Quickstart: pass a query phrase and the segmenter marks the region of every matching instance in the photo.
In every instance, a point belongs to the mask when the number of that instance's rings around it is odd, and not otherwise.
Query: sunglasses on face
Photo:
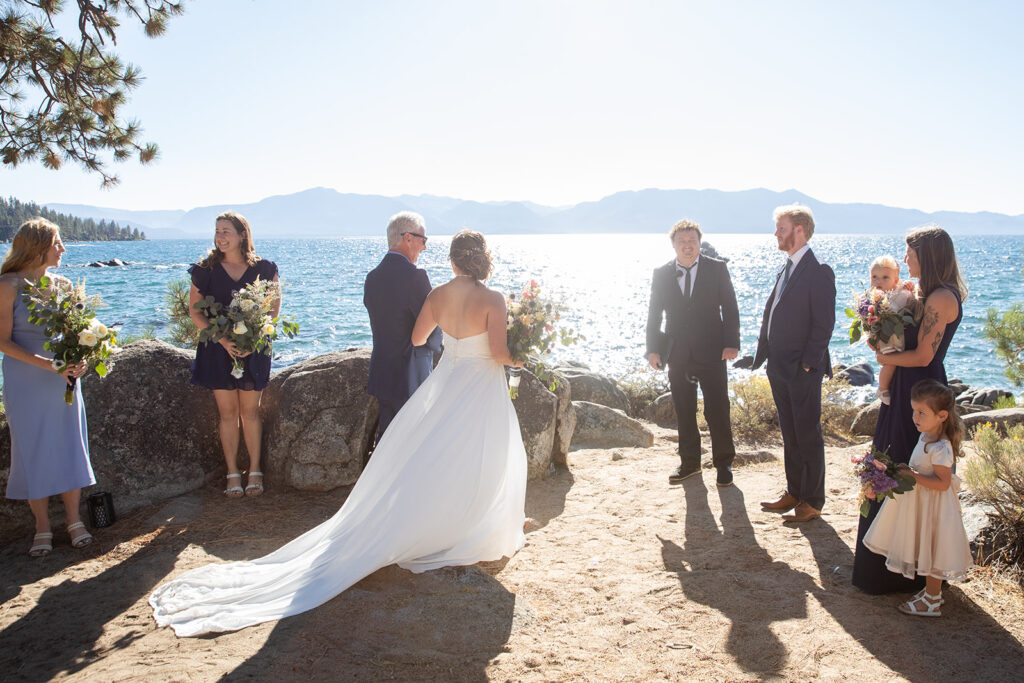
[[[401,233],[403,235],[411,235],[418,238],[422,240],[424,246],[427,244],[428,238],[424,235],[414,232],[409,231]]]

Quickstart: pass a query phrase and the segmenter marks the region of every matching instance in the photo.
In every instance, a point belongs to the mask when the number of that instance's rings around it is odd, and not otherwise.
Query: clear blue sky
[[[41,202],[67,202],[136,209],[163,209],[246,202],[321,185],[348,192],[394,195],[432,193],[481,200],[530,200],[557,206],[595,199],[617,191],[644,188],[797,189],[828,202],[875,202],[912,208],[1024,213],[1022,113],[1024,109],[1024,2],[833,2],[817,1],[615,2],[554,0],[398,2],[391,0],[284,3],[267,0],[194,0],[161,39],[147,40],[136,26],[125,23],[116,50],[141,68],[147,79],[126,107],[161,148],[161,159],[146,168],[132,161],[116,167],[123,184],[113,191],[101,191],[97,179],[68,166],[56,173],[32,165],[0,170],[0,193]]]

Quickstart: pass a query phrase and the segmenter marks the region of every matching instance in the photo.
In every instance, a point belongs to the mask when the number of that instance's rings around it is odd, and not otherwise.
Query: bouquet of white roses
[[[562,306],[540,295],[540,286],[533,279],[518,295],[510,294],[507,298],[507,344],[512,358],[517,361],[531,361],[530,368],[539,379],[549,383],[552,390],[557,386],[557,378],[543,363],[539,357],[550,352],[557,342],[566,347],[583,339],[571,329],[555,327],[561,317]],[[521,368],[510,368],[510,396],[517,399]]]
[[[216,343],[226,336],[241,353],[269,353],[272,341],[282,334],[290,338],[296,336],[299,330],[299,324],[278,317],[274,318],[270,313],[281,291],[280,282],[257,278],[253,283],[233,293],[232,301],[226,308],[210,295],[197,302],[194,306],[205,314],[211,325],[199,332],[199,341]],[[234,357],[231,375],[237,379],[244,375],[243,359]]]
[[[29,312],[29,322],[41,326],[50,339],[43,347],[54,354],[51,364],[55,371],[60,372],[68,365],[84,361],[101,377],[105,377],[113,364],[107,360],[117,349],[117,333],[96,319],[95,310],[102,303],[100,295],[87,295],[83,280],[73,286],[67,279],[44,276],[35,284],[27,281],[22,289]],[[64,396],[66,405],[72,405],[77,378],[71,378]]]

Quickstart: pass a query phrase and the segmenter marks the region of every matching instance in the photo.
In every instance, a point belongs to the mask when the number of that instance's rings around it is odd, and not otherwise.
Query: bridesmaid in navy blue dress
[[[29,322],[29,312],[21,290],[26,280],[37,282],[51,268],[58,267],[65,250],[56,225],[42,218],[25,222],[16,234],[0,271],[0,350],[3,354],[4,403],[11,435],[11,460],[6,493],[7,498],[27,500],[34,517],[36,533],[29,554],[36,558],[51,553],[53,536],[49,518],[48,502],[50,496],[59,494],[64,502],[68,533],[73,546],[77,548],[90,544],[92,537],[79,517],[81,488],[95,483],[89,456],[86,418],[80,383],[76,386],[72,405],[66,405],[63,396],[70,379],[82,377],[88,366],[83,362],[57,369],[52,364],[53,353],[44,348],[47,338],[43,327]],[[50,274],[55,285],[68,280]]]
[[[907,463],[920,436],[912,420],[910,396],[912,386],[923,379],[934,379],[946,385],[947,377],[943,362],[950,342],[962,318],[962,301],[967,295],[967,288],[961,276],[952,241],[947,233],[936,225],[912,230],[906,238],[907,249],[904,261],[908,267],[910,277],[918,279],[917,297],[924,302],[916,322],[905,330],[905,351],[891,354],[876,354],[879,365],[896,365],[891,387],[891,404],[881,406],[872,444],[879,450],[886,450],[895,463]],[[879,503],[872,503],[868,517],[861,517],[857,538],[852,580],[853,584],[868,593],[911,592],[924,586],[924,576],[912,580],[885,568],[885,557],[871,552],[862,543],[863,538],[881,507]]]
[[[219,413],[219,432],[227,468],[227,484],[225,493],[228,497],[257,496],[263,492],[263,476],[260,468],[262,425],[259,410],[262,391],[269,383],[271,364],[270,348],[264,353],[243,353],[226,337],[216,343],[204,342],[198,344],[192,368],[192,383],[213,390]],[[189,267],[192,282],[190,290],[190,316],[199,329],[205,329],[209,324],[203,312],[193,306],[208,295],[224,306],[230,305],[234,291],[240,290],[257,279],[278,281],[277,264],[256,255],[250,226],[244,217],[234,212],[224,212],[216,218],[214,246],[202,261]],[[250,458],[247,485],[243,492],[241,474],[237,462],[239,442],[239,422]],[[231,375],[234,358],[243,358],[244,373],[239,379]],[[278,317],[281,301],[279,297],[273,305],[271,316]]]

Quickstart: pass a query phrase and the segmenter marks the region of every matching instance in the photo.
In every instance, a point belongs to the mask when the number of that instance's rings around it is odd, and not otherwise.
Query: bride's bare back
[[[506,365],[519,365],[512,361],[507,348],[506,327],[506,309],[504,296],[499,292],[488,288],[481,282],[470,276],[457,274],[452,280],[433,289],[427,297],[413,330],[412,345],[422,345],[435,326],[439,326],[446,334],[459,340],[488,332],[490,350],[495,360]]]

